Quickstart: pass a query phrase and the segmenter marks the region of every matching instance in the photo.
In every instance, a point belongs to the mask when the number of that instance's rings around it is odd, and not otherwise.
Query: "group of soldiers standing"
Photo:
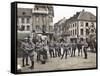
[[[84,54],[84,58],[87,59],[87,52],[88,44],[85,42],[80,40],[78,43],[73,42],[69,43],[65,41],[59,42],[61,41],[52,41],[54,40],[49,41],[43,40],[42,39],[40,40],[31,39],[30,41],[30,37],[29,36],[26,38],[22,41],[21,40],[21,44],[20,48],[23,50],[22,63],[23,68],[24,66],[28,66],[31,65],[30,68],[33,69],[34,69],[34,56],[35,52],[37,56],[36,57],[36,61],[38,62],[42,62],[40,63],[45,64],[49,57],[52,58],[60,57],[62,60],[64,57],[64,55],[66,60],[69,54],[70,57],[75,57],[76,55],[76,49],[78,49],[78,55],[79,57],[81,53],[81,57],[83,53]],[[29,62],[28,59],[28,58],[30,58],[31,64],[27,63]]]

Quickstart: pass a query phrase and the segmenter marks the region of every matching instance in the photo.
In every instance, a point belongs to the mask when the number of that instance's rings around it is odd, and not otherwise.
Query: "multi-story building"
[[[17,22],[17,28],[18,32],[30,32],[32,29],[32,10],[28,8],[18,8],[18,14],[17,12],[18,17]]]
[[[62,37],[62,36],[65,32],[66,31],[65,26],[66,28],[65,24],[66,26],[66,18],[64,16],[64,18],[60,20],[56,23],[54,25],[54,35],[57,40]]]
[[[94,15],[90,12],[83,10],[81,12],[77,12],[73,17],[69,18],[66,22],[66,26],[68,26],[68,31],[66,32],[69,32],[70,36],[69,37],[72,42],[73,40],[76,41],[80,39],[85,39],[83,40],[87,39],[90,33],[97,33],[95,32],[96,30],[96,16]]]
[[[27,34],[26,33],[29,33],[33,31],[31,30],[35,30],[37,34],[38,33],[49,33],[53,32],[53,21],[54,13],[53,6],[51,5],[41,5],[35,4],[33,8],[18,8],[18,12],[17,14],[18,18],[17,23],[18,30],[17,28],[19,34],[20,33],[24,33],[26,36]]]

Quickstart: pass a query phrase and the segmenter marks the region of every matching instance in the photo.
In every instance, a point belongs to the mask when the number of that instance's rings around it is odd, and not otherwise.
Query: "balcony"
[[[35,14],[48,14],[48,11],[44,10],[33,10],[32,13]]]

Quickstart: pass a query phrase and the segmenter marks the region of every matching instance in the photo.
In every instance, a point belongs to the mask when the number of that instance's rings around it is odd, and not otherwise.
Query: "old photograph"
[[[85,7],[67,6],[68,5],[65,6],[49,4],[23,4],[19,3],[18,5],[17,3],[17,71],[20,72],[35,72],[48,71],[65,70],[84,69],[92,68],[96,68],[97,66],[97,19],[97,9],[92,7]]]

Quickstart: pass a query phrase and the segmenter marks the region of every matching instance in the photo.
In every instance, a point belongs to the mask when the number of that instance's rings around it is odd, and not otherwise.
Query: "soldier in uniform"
[[[74,41],[72,44],[72,48],[71,57],[75,56],[76,47],[76,43]]]
[[[57,42],[56,41],[54,47],[55,45],[55,57],[57,57],[59,52],[59,43]]]
[[[80,40],[77,44],[78,52],[78,56],[80,56],[80,52],[82,57],[82,44]]]
[[[64,53],[65,55],[65,59],[67,59],[68,51],[68,44],[67,43],[63,43],[62,47],[63,45],[63,53],[61,59],[64,57]]]
[[[58,43],[58,57],[62,56],[61,55],[61,53],[62,43]]]
[[[36,47],[37,57],[37,61],[40,61],[40,57],[43,46],[42,48],[42,42],[40,41],[36,43]]]
[[[22,63],[23,68],[25,65],[24,61],[25,63],[25,58],[26,60],[26,65],[28,66],[29,65],[28,62],[28,51],[24,48],[28,45],[25,44],[27,44],[27,40],[25,38],[25,40],[21,42],[21,48],[23,52]]]
[[[49,44],[49,49],[50,57],[53,58],[54,58],[54,43],[51,41]]]
[[[88,45],[86,41],[85,40],[83,46],[84,46],[83,50],[84,54],[84,58],[87,59],[87,51]]]
[[[29,68],[34,69],[34,56],[35,48],[35,44],[31,41],[29,41],[29,47],[28,54],[30,58],[31,62],[31,67]]]

